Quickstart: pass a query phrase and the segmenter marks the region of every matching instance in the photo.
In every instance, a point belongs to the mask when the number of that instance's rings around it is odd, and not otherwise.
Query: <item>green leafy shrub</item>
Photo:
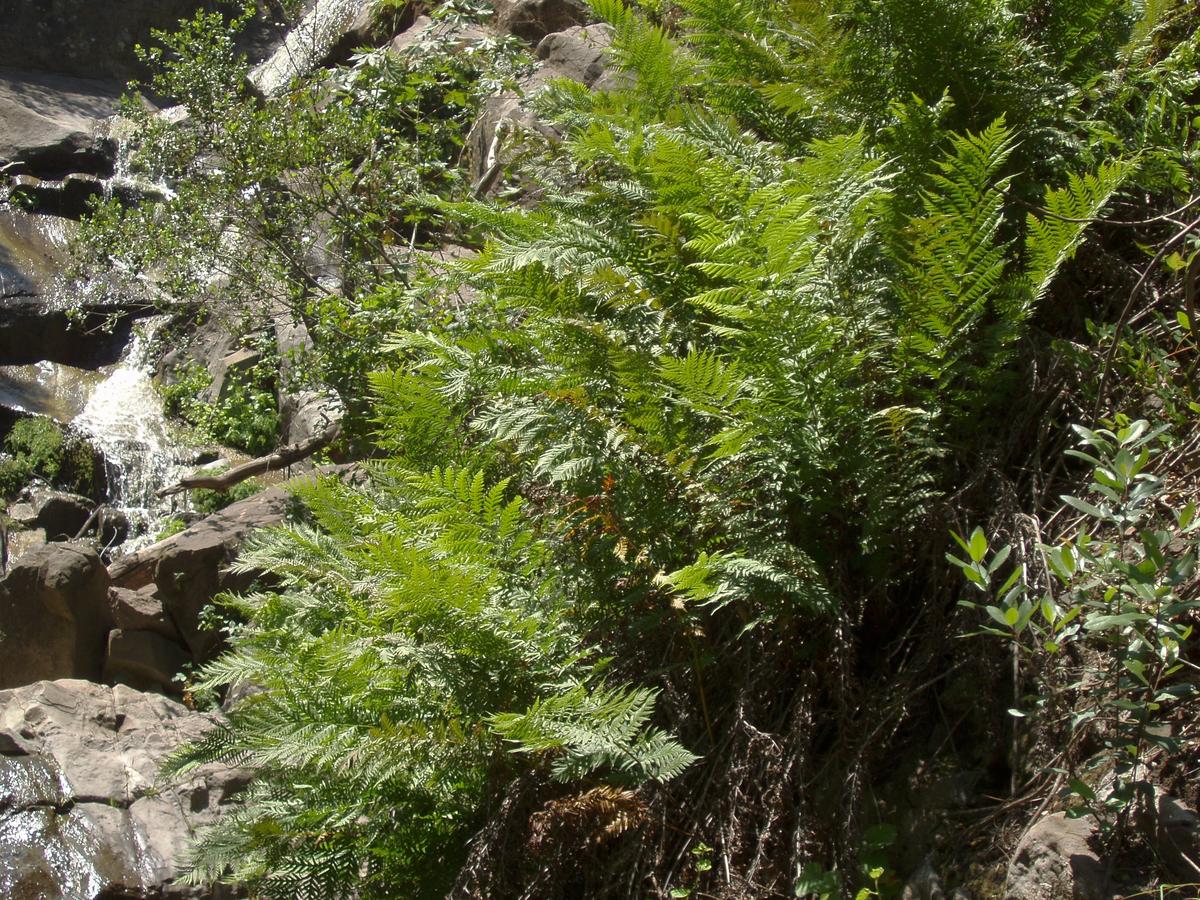
[[[1039,591],[1027,565],[1006,566],[1013,549],[1007,544],[992,550],[982,530],[976,529],[969,538],[955,537],[967,558],[949,557],[986,601],[963,603],[983,610],[989,618],[980,631],[1010,641],[1034,673],[1044,675],[1057,666],[1074,668],[1070,687],[1030,694],[1013,716],[1069,716],[1069,746],[1097,747],[1100,751],[1083,761],[1068,752],[1061,770],[1080,803],[1073,813],[1091,812],[1109,830],[1126,821],[1133,803],[1154,803],[1146,756],[1155,749],[1178,755],[1183,748],[1168,724],[1178,707],[1196,696],[1196,687],[1188,672],[1185,650],[1194,629],[1193,618],[1200,603],[1188,590],[1196,572],[1199,520],[1194,504],[1168,505],[1164,481],[1150,470],[1161,432],[1142,419],[1112,429],[1075,427],[1081,449],[1067,451],[1093,468],[1087,497],[1063,496],[1066,510],[1078,513],[1078,522],[1060,542],[1036,548],[1052,584]],[[1110,788],[1099,790],[1098,783],[1111,776]]]
[[[190,499],[192,507],[195,511],[204,515],[209,515],[220,510],[233,503],[254,495],[263,489],[262,482],[252,478],[238,483],[226,491],[221,491],[206,489],[197,489],[190,492]]]
[[[274,388],[275,357],[267,356],[247,372],[230,373],[220,401],[214,404],[199,399],[201,395],[211,382],[210,374],[199,364],[191,364],[178,373],[173,383],[161,388],[165,411],[182,419],[194,428],[196,440],[214,442],[256,455],[267,453],[276,446],[279,426],[279,416]]]

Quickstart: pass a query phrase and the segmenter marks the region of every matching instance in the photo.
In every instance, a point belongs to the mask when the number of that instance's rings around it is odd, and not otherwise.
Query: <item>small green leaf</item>
[[[1068,495],[1062,495],[1061,498],[1064,503],[1094,518],[1101,519],[1107,518],[1107,514],[1097,507],[1082,499]]]

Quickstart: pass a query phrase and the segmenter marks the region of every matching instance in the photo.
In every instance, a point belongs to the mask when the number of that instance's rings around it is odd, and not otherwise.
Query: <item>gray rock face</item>
[[[108,601],[109,575],[94,549],[84,544],[52,543],[33,549],[16,561],[0,588],[0,689],[16,687],[41,679],[67,677],[100,680],[108,632],[114,623]]]
[[[136,43],[147,43],[152,28],[172,29],[179,19],[189,17],[205,3],[201,0],[37,0],[0,0],[0,19],[5,25],[0,31],[0,58],[10,65],[90,77],[107,77],[123,81],[140,74],[133,48]]]
[[[589,10],[581,0],[498,0],[494,4],[496,12],[496,23],[499,29],[536,44],[550,33],[564,30],[573,26],[586,24],[589,20]]]
[[[1071,819],[1061,812],[1043,818],[1027,833],[1010,862],[1006,878],[1006,897],[1012,900],[1111,900],[1115,897],[1107,878],[1106,865],[1089,844],[1096,828],[1089,818]]]
[[[547,74],[570,78],[591,87],[605,74],[608,64],[608,50],[612,43],[613,27],[607,24],[595,24],[586,26],[575,26],[566,30],[549,34],[536,47],[536,56],[546,64]]]
[[[105,121],[115,113],[122,88],[121,83],[10,69],[0,69],[0,159],[23,164],[28,170],[53,173],[88,172],[95,174],[111,174],[115,147],[105,134]],[[11,61],[0,50],[0,60]]]
[[[263,96],[274,96],[284,92],[295,79],[307,75],[336,55],[349,34],[353,33],[361,15],[370,5],[369,0],[317,0],[287,36],[280,47],[267,59],[250,73],[250,81]]]
[[[222,720],[215,714],[193,712],[165,698],[120,686],[112,688],[75,680],[44,681],[14,690],[0,691],[0,874],[0,896],[16,900],[215,896],[173,883],[180,871],[179,857],[193,831],[213,818],[246,782],[243,773],[223,767],[205,766],[180,785],[159,782],[161,760],[184,743],[198,738]]]

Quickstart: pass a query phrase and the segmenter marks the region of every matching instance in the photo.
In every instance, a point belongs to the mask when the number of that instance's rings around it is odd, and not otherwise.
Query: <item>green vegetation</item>
[[[67,433],[51,419],[39,415],[18,419],[4,439],[5,454],[0,460],[0,493],[9,498],[16,496],[34,477],[40,477],[53,484],[83,494],[90,494],[93,488],[94,474],[93,450],[84,440]]]
[[[197,489],[190,492],[191,507],[197,512],[206,515],[216,512],[233,503],[254,495],[263,489],[262,483],[256,479],[248,479],[237,484],[225,491],[221,491],[206,489]]]
[[[279,420],[274,389],[275,361],[269,356],[247,371],[229,373],[222,395],[215,404],[204,400],[201,393],[211,384],[211,376],[201,365],[191,364],[175,375],[174,382],[160,389],[166,414],[179,417],[191,426],[196,440],[203,442],[214,442],[258,455],[268,452],[276,446]]]
[[[560,81],[527,102],[561,139],[529,134],[500,175],[503,200],[478,199],[456,164],[482,98],[510,80],[524,62],[507,39],[464,50],[455,31],[483,15],[471,5],[443,4],[446,31],[417,55],[369,54],[265,103],[248,96],[221,17],[201,15],[168,43],[157,88],[189,105],[182,127],[141,116],[138,164],[173,183],[177,196],[156,208],[102,207],[82,233],[93,257],[132,274],[153,270],[172,298],[263,321],[286,312],[307,324],[316,344],[309,376],[342,394],[358,449],[373,457],[367,487],[329,479],[300,488],[306,519],[261,536],[235,566],[272,576],[272,588],[224,599],[230,650],[196,674],[201,695],[247,681],[265,688],[234,706],[228,723],[173,760],[176,773],[216,759],[252,768],[251,789],[192,849],[192,879],[243,881],[261,896],[821,896],[896,897],[911,859],[941,852],[961,882],[976,876],[962,835],[1033,807],[1021,801],[949,824],[950,842],[905,828],[903,791],[939,766],[975,773],[983,796],[1066,787],[1128,848],[1141,839],[1126,826],[1147,749],[1193,754],[1197,727],[1177,716],[1168,740],[1158,726],[1183,697],[1193,552],[1169,546],[1195,519],[1148,471],[1152,459],[1189,470],[1195,340],[1197,18],[1186,4],[1083,1],[711,0],[635,4],[593,0],[595,14],[615,26],[612,59],[628,76],[603,92]],[[953,636],[980,628],[957,571],[984,592],[984,627],[1017,648],[1021,665]],[[424,272],[413,250],[446,242],[477,250],[446,273]],[[1079,432],[1089,473],[1059,462],[1073,420],[1104,425]],[[1083,519],[1052,533],[1060,492]],[[949,532],[986,519],[947,564]],[[1179,438],[1141,423],[1162,413]]]

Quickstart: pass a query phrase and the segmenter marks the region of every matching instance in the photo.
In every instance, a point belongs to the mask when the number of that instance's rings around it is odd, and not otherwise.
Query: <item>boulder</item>
[[[109,576],[97,553],[88,545],[69,543],[50,543],[33,549],[16,561],[0,585],[0,689],[15,687],[48,678],[77,678],[100,679],[108,632],[114,626],[108,600]]]
[[[98,175],[112,175],[115,145],[106,135],[105,121],[116,112],[122,87],[120,83],[4,68],[0,70],[0,160],[19,164],[28,172],[58,174],[85,172]]]
[[[114,629],[109,635],[104,671],[104,680],[128,685],[143,690],[162,692],[178,692],[181,688],[174,680],[192,660],[191,655],[179,644],[153,631]]]
[[[536,57],[545,63],[545,74],[557,77],[566,77],[592,87],[606,72],[609,61],[609,52],[614,32],[612,26],[607,24],[595,24],[584,26],[576,26],[546,35],[536,47]]]
[[[154,633],[173,641],[178,641],[180,637],[178,629],[167,615],[161,599],[157,594],[157,587],[151,584],[137,590],[118,587],[112,587],[109,592],[108,599],[113,622],[116,628],[128,631],[145,631]]]
[[[535,45],[550,33],[564,30],[573,26],[586,24],[590,17],[588,7],[580,0],[497,0],[494,4],[498,29],[521,38]]]
[[[116,586],[134,589],[154,583],[166,614],[175,624],[195,661],[207,659],[218,646],[219,632],[201,627],[200,612],[218,592],[246,588],[252,579],[245,575],[236,575],[226,570],[251,531],[283,522],[291,499],[284,488],[271,488],[229,506],[165,540],[114,561],[109,571]]]
[[[185,743],[196,740],[223,721],[219,714],[194,712],[162,696],[142,693],[125,686],[108,687],[77,680],[56,680],[0,692],[0,892],[0,896],[21,900],[62,897],[74,900],[126,897],[229,897],[230,892],[202,890],[176,884],[180,854],[197,828],[213,821],[220,810],[248,782],[245,773],[223,766],[204,766],[177,783],[161,781],[158,770],[165,757]]]
[[[1069,818],[1062,812],[1043,817],[1030,829],[1018,846],[1007,870],[1005,898],[1012,900],[1114,900],[1116,895],[1109,883],[1106,864],[1091,845],[1098,832],[1091,817]]]
[[[37,509],[32,526],[43,528],[49,541],[70,541],[75,539],[91,518],[95,506],[88,498],[73,494],[54,491],[40,496],[37,502]]]

